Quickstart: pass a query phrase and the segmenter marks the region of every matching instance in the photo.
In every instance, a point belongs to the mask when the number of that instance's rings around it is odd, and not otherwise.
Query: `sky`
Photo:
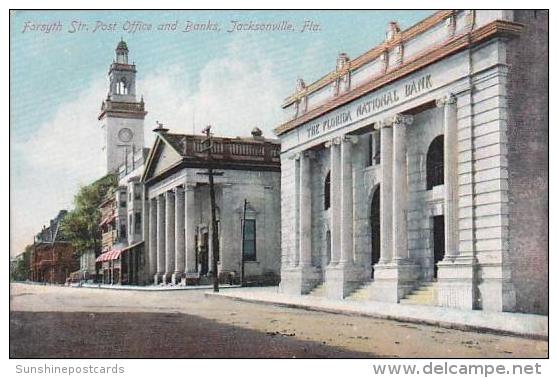
[[[216,135],[245,136],[256,126],[263,130],[264,136],[273,137],[273,129],[285,119],[281,106],[284,99],[294,92],[297,78],[302,78],[308,85],[334,69],[338,53],[345,52],[353,59],[383,41],[388,22],[397,21],[403,30],[428,16],[432,11],[18,11],[10,14],[10,255],[22,253],[25,245],[33,243],[33,236],[62,209],[72,209],[74,196],[81,186],[91,183],[105,173],[101,164],[101,130],[97,116],[108,89],[108,68],[115,56],[114,49],[122,38],[128,43],[130,61],[137,65],[136,93],[144,98],[147,114],[145,121],[145,144],[149,148],[154,140],[155,121],[160,121],[173,132],[193,133],[211,124]],[[244,30],[229,32],[234,21],[241,23],[281,22],[292,23],[294,31],[258,31]],[[313,24],[313,30],[300,31],[306,22]],[[198,30],[185,32],[186,25],[198,25]],[[158,25],[166,25],[167,30],[158,30]]]

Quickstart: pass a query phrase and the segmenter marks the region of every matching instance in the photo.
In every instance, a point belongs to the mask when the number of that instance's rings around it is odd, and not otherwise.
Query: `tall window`
[[[137,212],[135,213],[134,224],[134,231],[137,235],[138,234],[141,232],[141,212]]]
[[[328,172],[325,179],[324,186],[324,210],[326,210],[330,208],[331,185],[330,182],[330,172]]]
[[[427,190],[431,189],[435,186],[444,184],[444,136],[439,134],[432,142],[429,147],[427,154]]]
[[[256,219],[246,219],[244,222],[244,237],[243,246],[244,252],[243,250],[244,261],[256,261]]]

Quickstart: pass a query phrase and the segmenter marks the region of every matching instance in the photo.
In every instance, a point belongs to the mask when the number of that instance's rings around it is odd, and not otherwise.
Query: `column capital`
[[[343,138],[343,142],[347,143],[356,144],[357,144],[359,140],[358,136],[354,135],[345,135]]]
[[[414,118],[412,115],[396,114],[397,115],[393,116],[392,122],[394,127],[397,126],[410,126],[413,122]]]
[[[393,123],[393,119],[391,118],[386,118],[386,119],[378,121],[375,127],[376,130],[379,130],[384,128],[388,128],[392,127]]]
[[[187,191],[193,191],[196,187],[196,183],[185,183],[184,186],[184,190]]]
[[[178,186],[176,187],[175,187],[171,190],[176,194],[183,193],[184,191],[184,187],[182,186]]]
[[[440,98],[436,99],[436,106],[439,107],[443,107],[446,105],[448,105],[455,104],[457,100],[456,96],[452,93],[450,93]]]
[[[306,150],[301,152],[301,157],[304,157],[310,159],[314,159],[315,157],[315,151],[311,150]]]
[[[294,153],[291,155],[289,157],[290,160],[294,160],[296,161],[300,159],[300,157],[301,153],[299,151],[298,153]]]
[[[338,145],[341,144],[342,140],[342,137],[334,137],[325,143],[325,147],[328,148],[329,148],[334,145]]]

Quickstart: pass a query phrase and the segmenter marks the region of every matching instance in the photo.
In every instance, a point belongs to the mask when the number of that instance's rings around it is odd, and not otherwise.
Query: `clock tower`
[[[144,120],[146,113],[143,98],[137,102],[135,85],[136,71],[136,65],[128,63],[128,48],[126,42],[121,39],[116,48],[116,58],[110,66],[108,74],[109,78],[109,88],[107,96],[102,104],[100,113],[98,117],[103,132],[102,147],[104,165],[106,173],[115,172],[120,165],[124,164],[128,153],[144,147]]]

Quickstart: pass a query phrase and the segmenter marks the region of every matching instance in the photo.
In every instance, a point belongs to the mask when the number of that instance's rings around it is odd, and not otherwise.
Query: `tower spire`
[[[109,73],[109,87],[107,98],[102,104],[100,116],[98,116],[104,135],[102,147],[107,172],[116,172],[121,164],[127,162],[129,150],[133,151],[137,147],[144,145],[144,119],[146,114],[143,96],[139,102],[136,97],[136,66],[128,63],[128,47],[122,36],[115,49],[116,59],[110,66]]]

